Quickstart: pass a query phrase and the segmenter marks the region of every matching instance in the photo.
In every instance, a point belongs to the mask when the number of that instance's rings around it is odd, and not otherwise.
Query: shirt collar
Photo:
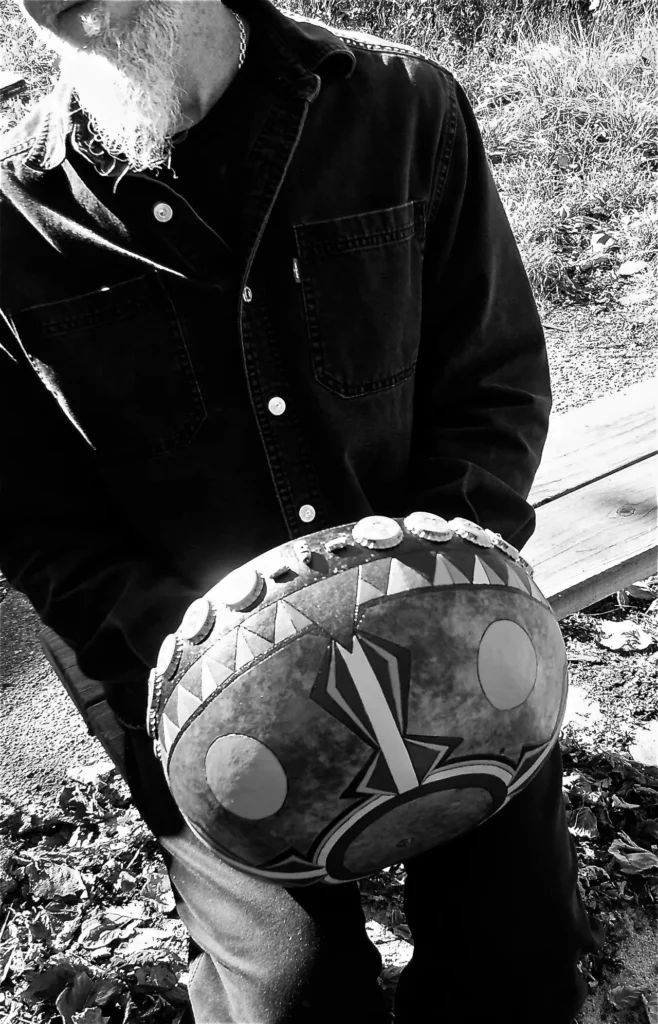
[[[356,62],[352,50],[328,28],[321,23],[278,11],[269,0],[231,0],[230,7],[249,20],[252,30],[259,33],[262,47],[281,87],[296,96],[311,102],[318,95],[323,81],[336,77],[350,77]],[[68,84],[60,79],[48,99],[43,121],[26,162],[37,170],[46,171],[61,165],[66,157],[68,136],[75,149],[93,164],[102,176],[119,178],[125,171],[126,163],[107,153],[96,139]]]

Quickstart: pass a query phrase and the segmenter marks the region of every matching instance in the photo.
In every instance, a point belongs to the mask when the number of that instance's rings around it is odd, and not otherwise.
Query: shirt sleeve
[[[135,703],[124,691],[121,707],[141,707],[149,668],[154,664],[163,637],[178,626],[188,604],[199,595],[188,581],[166,569],[124,527],[94,474],[87,446],[40,380],[15,349],[13,335],[0,314],[0,568],[12,587],[28,597],[42,621],[62,636],[76,652],[80,668],[88,676],[110,684],[108,693],[134,689]]]
[[[451,139],[437,163],[435,193],[427,224],[424,265],[422,336],[417,371],[409,495],[411,507],[435,512],[447,517],[464,516],[500,533],[519,548],[530,538],[534,528],[534,512],[526,500],[538,467],[547,432],[551,398],[546,347],[540,320],[525,269],[491,174],[475,117],[462,88],[455,82]]]

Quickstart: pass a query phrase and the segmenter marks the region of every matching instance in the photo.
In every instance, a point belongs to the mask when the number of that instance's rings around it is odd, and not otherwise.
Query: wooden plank
[[[583,407],[552,417],[542,461],[531,491],[529,500],[536,508],[555,498],[658,452],[658,380],[649,379],[613,395],[597,400]]]
[[[0,101],[6,100],[20,94],[26,90],[27,84],[24,78],[20,75],[13,72],[0,71]]]
[[[39,640],[48,661],[83,718],[90,734],[95,736],[102,744],[106,752],[126,780],[125,751],[125,730],[107,703],[103,683],[90,679],[80,671],[75,653],[65,641],[51,629],[44,627],[39,633]]]
[[[525,547],[522,555],[534,566],[537,583],[560,618],[595,603],[636,579],[644,578],[658,571],[657,493],[658,471],[658,456],[653,456],[538,508],[536,532]]]

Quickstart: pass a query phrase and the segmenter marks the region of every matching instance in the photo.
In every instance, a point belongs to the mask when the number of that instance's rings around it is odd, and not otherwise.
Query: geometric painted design
[[[271,604],[263,610],[252,615],[243,621],[242,625],[254,633],[271,643],[274,643],[275,627],[277,604]]]
[[[478,678],[484,695],[494,708],[500,711],[509,711],[522,705],[528,699],[534,688],[537,676],[538,662],[536,651],[529,635],[519,624],[511,620],[494,620],[488,625],[482,636],[477,657]]]
[[[269,652],[272,648],[273,644],[257,634],[243,627],[243,634],[247,643],[255,657],[261,656]]]
[[[304,630],[313,624],[311,620],[297,609],[293,607],[286,601],[281,600],[277,603],[276,610],[276,617],[274,629],[274,644],[278,644]],[[250,646],[255,646],[255,640],[249,640]]]
[[[304,614],[297,608],[291,605],[286,601],[281,602],[286,606],[285,610],[295,628],[299,632],[301,632],[309,627],[314,625],[314,622]]]
[[[333,796],[343,796],[342,809],[315,839],[301,839],[283,832],[288,787],[294,796],[296,778],[258,738],[236,733],[218,738],[206,763],[206,779],[219,804],[237,818],[255,823],[282,814],[268,860],[250,852],[248,864],[228,848],[223,858],[249,874],[293,885],[347,881],[358,869],[359,848],[371,841],[374,850],[390,821],[393,844],[399,835],[398,822],[413,831],[417,806],[444,807],[437,794],[481,789],[490,793],[494,812],[539,769],[555,741],[513,757],[511,745],[457,758],[452,754],[464,742],[460,736],[410,734],[411,651],[354,627],[354,618],[345,610],[417,589],[456,585],[511,586],[548,604],[524,570],[493,549],[434,545],[432,550],[365,555],[377,559],[340,572],[328,565],[326,578],[248,614],[213,646],[211,656],[203,655],[195,678],[176,688],[161,719],[159,736],[163,763],[185,722],[240,669],[267,656],[278,645],[309,629],[325,634],[326,653],[308,697],[363,741],[363,757]],[[521,707],[535,683],[536,655],[530,638],[515,621],[502,619],[489,624],[482,637],[477,670],[482,695],[498,713]],[[325,571],[313,563],[313,574]],[[211,847],[222,845],[212,836]]]
[[[160,722],[158,736],[165,753],[168,751],[177,735],[180,730],[170,719],[166,714],[163,714]]]
[[[238,817],[252,821],[258,821],[276,814],[285,802],[288,786],[286,773],[275,753],[263,743],[254,737],[242,734],[227,734],[219,737],[209,746],[205,758],[205,772],[208,785],[221,807]]]
[[[487,561],[481,560],[484,570],[489,579],[489,584],[496,586],[496,585],[503,586],[505,585],[505,581],[498,575]]]
[[[267,877],[270,873],[272,877],[280,881],[287,879],[294,880],[296,887],[304,884],[315,885],[319,880],[323,879],[326,873],[324,868],[293,850],[289,850],[259,867],[257,875]],[[244,865],[239,865],[244,870]]]
[[[333,641],[309,696],[374,748],[375,752],[354,781],[342,795],[346,798],[379,794],[398,795],[417,788],[428,774],[462,741],[458,738],[434,737],[413,737],[405,735],[407,722],[410,676],[410,655],[407,650],[380,638],[360,633],[354,636],[351,652]]]
[[[357,595],[357,602],[359,606],[369,601],[383,597],[385,594],[366,580],[360,578]]]
[[[440,554],[436,556],[436,564],[434,576],[432,581],[434,586],[453,585],[454,581],[450,569],[450,565],[444,555]]]
[[[490,585],[490,579],[482,562],[476,555],[475,560],[472,581],[473,584],[477,584]]]
[[[390,572],[391,562],[391,558],[385,558],[374,562],[361,565],[359,569],[359,573],[360,579],[378,589],[382,594],[386,594],[388,583],[388,577]]]
[[[207,656],[206,656],[202,664],[201,680],[202,694],[203,701],[222,684],[227,679],[233,674],[232,670]]]
[[[407,566],[426,578],[429,583],[431,583],[435,572],[436,554],[433,550],[423,550],[399,555],[399,560]]]
[[[387,591],[387,595],[410,591],[416,589],[430,586],[429,580],[414,569],[406,565],[397,559],[393,558],[391,562],[391,568],[389,576]]]
[[[236,656],[235,663],[236,671],[242,669],[247,665],[254,660],[254,655],[246,639],[244,631],[242,629],[239,631],[236,648]]]
[[[454,561],[445,558],[446,565],[452,578],[453,583],[458,584],[471,583],[471,578],[468,576],[458,568]],[[437,556],[441,558],[445,556]]]
[[[201,705],[202,701],[187,689],[179,684],[176,689],[177,699],[177,723],[180,728],[197,709]]]
[[[238,633],[238,629],[233,629],[212,646],[213,659],[230,669],[231,671],[235,671],[235,664],[236,648]]]
[[[524,583],[520,576],[516,573],[510,564],[507,565],[507,580],[508,586],[514,587],[521,590],[526,594],[529,592],[529,588]]]
[[[532,578],[530,580],[531,593],[533,597],[534,597],[543,604],[546,605],[548,604],[544,596]]]
[[[518,790],[526,785],[532,775],[536,774],[539,768],[551,752],[557,739],[557,732],[546,744],[532,749],[524,749],[517,765],[513,780],[509,786],[509,799]]]
[[[350,643],[352,628],[344,613],[344,608],[356,608],[359,577],[359,568],[355,567],[341,573],[335,577],[331,575],[315,582],[312,586],[289,595],[284,600],[290,615],[292,609],[302,613],[305,618],[294,622],[298,629],[305,628],[300,624],[303,620],[308,625],[314,624],[346,646]],[[336,599],[339,592],[340,598]]]
[[[451,551],[446,555],[453,574],[460,574],[459,583],[464,582],[464,577],[467,582],[471,582],[474,574],[476,557],[484,554],[483,548],[478,548],[473,545],[465,545],[461,548]]]
[[[286,607],[283,601],[279,601],[276,607],[276,619],[274,640],[275,644],[279,644],[288,638],[295,635],[297,631],[289,615]]]
[[[269,642],[257,634],[243,627],[240,631],[240,637],[246,644],[251,653],[253,658],[255,658],[265,654],[272,650],[273,644]]]

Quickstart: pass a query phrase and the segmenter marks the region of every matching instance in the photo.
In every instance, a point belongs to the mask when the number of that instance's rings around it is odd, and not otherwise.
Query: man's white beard
[[[182,115],[180,93],[176,75],[180,52],[180,3],[163,0],[144,0],[130,25],[122,31],[112,30],[106,11],[88,14],[82,24],[90,38],[89,49],[79,50],[64,43],[61,47],[61,74],[70,82],[100,141],[108,152],[126,157],[131,170],[141,171],[158,166],[169,156],[171,136],[181,127]]]

